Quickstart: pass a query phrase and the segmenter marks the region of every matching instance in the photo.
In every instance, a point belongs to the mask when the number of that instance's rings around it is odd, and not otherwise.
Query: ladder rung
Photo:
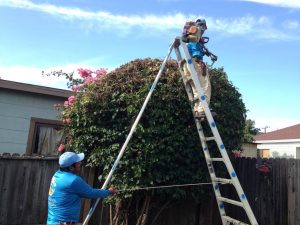
[[[218,162],[224,162],[224,159],[222,158],[212,158],[209,160],[213,161]]]
[[[222,216],[222,218],[229,222],[230,222],[236,225],[249,225],[249,224],[242,222],[238,220],[232,218],[228,216]]]
[[[215,137],[206,137],[205,139],[206,141],[210,141],[215,140]]]
[[[233,183],[231,179],[217,178],[213,178],[213,181],[226,184],[232,184]]]
[[[237,201],[230,199],[222,197],[217,197],[218,200],[224,202],[234,205],[242,207],[244,206],[242,202]]]

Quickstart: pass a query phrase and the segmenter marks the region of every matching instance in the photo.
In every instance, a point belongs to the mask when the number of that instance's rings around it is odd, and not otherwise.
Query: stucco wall
[[[257,144],[253,143],[243,143],[242,146],[242,150],[243,150],[241,154],[241,156],[246,157],[257,158]]]
[[[53,105],[56,103],[61,103],[66,99],[64,98],[18,91],[9,90],[5,89],[0,89],[0,153],[8,152],[11,153],[25,153],[26,149],[31,117],[35,117],[39,118],[57,120],[58,111],[54,109]]]

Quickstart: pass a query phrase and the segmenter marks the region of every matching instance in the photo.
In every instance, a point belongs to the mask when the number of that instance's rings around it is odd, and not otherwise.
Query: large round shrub
[[[192,113],[190,104],[188,100],[176,61],[169,61],[136,130],[114,175],[111,183],[122,189],[127,189],[139,186],[149,186],[205,182],[209,181],[206,164],[204,160],[198,135]],[[97,80],[83,86],[69,105],[64,110],[63,118],[67,122],[65,128],[69,136],[69,145],[73,148],[88,155],[88,164],[102,168],[103,180],[108,173],[121,148],[153,82],[160,68],[162,61],[157,59],[139,59],[123,65]],[[211,109],[217,113],[216,122],[223,141],[229,153],[240,146],[242,140],[246,110],[240,94],[228,79],[223,69],[214,69],[210,71],[211,75],[212,88]],[[196,188],[182,189],[162,189],[151,193],[156,196],[188,197],[197,193]]]

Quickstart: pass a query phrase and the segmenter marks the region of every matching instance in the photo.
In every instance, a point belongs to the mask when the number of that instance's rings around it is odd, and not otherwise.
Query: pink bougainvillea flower
[[[79,84],[78,86],[74,86],[72,87],[72,91],[76,92],[80,90],[81,88],[81,86]]]
[[[63,123],[71,123],[72,121],[72,119],[70,118],[65,118],[64,120],[63,118]]]
[[[65,101],[64,104],[65,107],[68,107],[69,105],[69,101]]]
[[[80,68],[79,67],[78,72],[82,78],[92,77],[91,76],[92,72],[93,73],[91,70],[87,69],[84,69]]]
[[[236,158],[240,158],[241,156],[241,152],[239,151],[233,151],[234,157]]]
[[[59,153],[60,152],[64,151],[65,147],[63,144],[60,144],[58,148]]]
[[[74,96],[70,96],[68,99],[69,104],[71,104],[75,102],[76,101],[76,97]]]
[[[96,70],[95,73],[97,77],[99,77],[107,74],[107,69],[103,68]]]
[[[84,84],[85,85],[87,85],[96,81],[98,78],[94,77],[89,77],[85,79]]]

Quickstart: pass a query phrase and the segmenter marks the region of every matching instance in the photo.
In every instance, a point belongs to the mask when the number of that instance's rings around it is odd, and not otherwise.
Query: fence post
[[[287,186],[288,193],[288,225],[296,225],[295,220],[295,214],[296,204],[295,206],[296,200],[295,184],[296,172],[296,161],[292,159],[288,160],[288,181],[287,183],[288,187]]]
[[[95,172],[95,168],[93,167],[85,167],[84,170],[85,170],[84,177],[87,177],[87,182],[90,186],[94,187]],[[83,205],[83,209],[82,218],[85,218],[87,215],[91,206],[91,200],[89,199],[84,199]]]

